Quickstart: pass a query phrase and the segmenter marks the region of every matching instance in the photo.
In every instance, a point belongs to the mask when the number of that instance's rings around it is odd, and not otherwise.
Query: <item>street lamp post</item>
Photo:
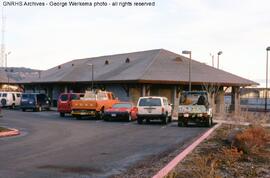
[[[7,77],[8,82],[7,80],[8,84],[8,91],[9,89],[9,84],[10,86],[9,77],[9,73],[7,72],[9,72],[7,67],[8,67],[7,63],[8,59],[8,55],[12,54],[11,53],[10,51],[7,53],[5,53],[5,64]]]
[[[222,53],[222,51],[220,51],[216,54],[218,55],[217,58],[217,67],[219,70],[219,57]]]
[[[210,55],[212,59],[212,67],[214,67],[214,56],[211,52]]]
[[[270,51],[270,46],[266,48],[266,84],[265,99],[265,112],[267,112],[267,105],[268,91],[268,51]]]
[[[189,91],[191,91],[191,56],[192,52],[190,51],[184,50],[186,51],[182,51],[182,54],[189,54]]]
[[[91,73],[92,71],[91,79],[92,77],[91,82],[91,89],[93,92],[94,88],[94,65],[91,63],[86,64],[89,66],[91,66]]]

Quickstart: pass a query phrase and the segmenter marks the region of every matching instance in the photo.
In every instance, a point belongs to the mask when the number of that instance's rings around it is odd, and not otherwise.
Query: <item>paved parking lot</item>
[[[181,128],[177,127],[177,123],[171,123],[165,126],[158,123],[145,125],[139,125],[135,122],[130,123],[126,122],[108,122],[92,120],[76,120],[71,117],[60,118],[56,112],[27,112],[4,110],[4,117],[0,119],[0,125],[4,126],[18,128],[23,132],[20,136],[7,138],[0,138],[0,178],[13,177],[26,178],[37,177],[41,178],[56,177],[108,177],[126,170],[129,167],[149,156],[161,153],[177,145],[183,145],[204,132],[208,128],[199,127]]]

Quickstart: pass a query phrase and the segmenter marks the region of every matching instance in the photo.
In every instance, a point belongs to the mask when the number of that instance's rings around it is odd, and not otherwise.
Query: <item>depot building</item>
[[[224,94],[226,90],[230,89],[232,97],[231,104],[232,110],[239,111],[240,101],[240,95],[239,88],[258,84],[255,82],[218,69],[169,51],[164,49],[152,50],[104,56],[73,60],[42,72],[40,73],[39,77],[23,80],[18,83],[23,84],[25,92],[40,92],[48,94],[53,101],[54,106],[56,106],[59,94],[63,92],[83,92],[88,89],[91,89],[93,84],[95,89],[99,89],[111,91],[122,101],[130,101],[136,103],[140,96],[166,96],[173,105],[177,107],[179,100],[181,91],[187,91],[189,88],[189,70],[190,72],[191,90],[208,90],[211,94],[211,104],[215,106],[215,112],[224,112]]]

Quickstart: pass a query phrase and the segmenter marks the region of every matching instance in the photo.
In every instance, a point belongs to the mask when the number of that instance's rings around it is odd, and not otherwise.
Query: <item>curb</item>
[[[9,129],[12,131],[2,132],[0,134],[0,138],[3,137],[15,136],[20,135],[20,134],[19,130],[15,129]]]
[[[151,178],[161,178],[165,177],[168,173],[174,169],[176,165],[180,162],[191,152],[204,140],[216,129],[223,124],[219,123],[212,128],[207,131],[195,141],[190,145],[186,148],[171,161],[155,175]]]

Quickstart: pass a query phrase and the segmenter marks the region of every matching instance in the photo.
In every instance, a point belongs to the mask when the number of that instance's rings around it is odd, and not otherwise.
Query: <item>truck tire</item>
[[[104,116],[104,112],[102,110],[98,112],[96,112],[96,119],[101,120],[102,120]]]
[[[142,123],[143,125],[143,119],[139,117],[137,119],[137,123],[141,125]]]
[[[210,116],[207,120],[206,126],[209,127],[211,127],[213,124],[212,116],[211,118]]]
[[[169,123],[172,122],[172,116],[169,116],[169,120],[168,121]]]
[[[178,127],[183,127],[184,125],[183,121],[178,121]]]
[[[59,113],[60,115],[60,117],[65,117],[65,113],[61,112]]]
[[[167,124],[169,119],[167,113],[166,116],[162,118],[162,124],[165,125]]]
[[[42,111],[42,107],[40,106],[39,105],[36,109],[36,112],[41,112]]]
[[[178,118],[178,127],[187,127],[188,125],[188,120],[187,120],[183,118]]]
[[[76,115],[78,116],[75,116],[76,120],[81,120],[81,116],[80,115]]]
[[[22,109],[23,112],[27,111],[25,110],[27,109]]]
[[[15,107],[15,103],[12,103],[11,108],[12,109],[16,108]]]

